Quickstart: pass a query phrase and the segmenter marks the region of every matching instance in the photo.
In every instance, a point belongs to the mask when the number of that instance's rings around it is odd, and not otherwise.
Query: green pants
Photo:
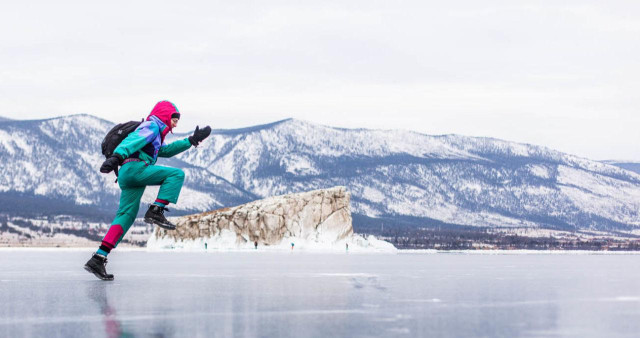
[[[171,203],[176,203],[185,177],[184,173],[181,169],[154,165],[148,165],[144,162],[128,162],[121,167],[118,176],[118,180],[121,191],[119,207],[115,218],[111,226],[118,225],[122,228],[122,234],[117,238],[117,242],[111,244],[115,247],[124,236],[134,222],[139,209],[141,198],[147,185],[161,185],[157,198]]]

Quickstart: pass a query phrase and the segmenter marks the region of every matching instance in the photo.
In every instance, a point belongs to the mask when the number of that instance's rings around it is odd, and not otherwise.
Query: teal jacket
[[[162,132],[167,128],[167,125],[155,116],[150,116],[149,120],[142,122],[138,128],[127,136],[113,152],[119,155],[124,159],[129,158],[138,158],[148,164],[152,165],[156,163],[158,157],[172,157],[190,148],[191,144],[187,138],[167,144],[163,142]]]

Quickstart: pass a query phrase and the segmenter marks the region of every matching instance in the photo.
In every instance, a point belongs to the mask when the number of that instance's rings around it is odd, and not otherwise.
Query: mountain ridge
[[[241,204],[260,198],[336,186],[347,186],[351,192],[356,231],[374,226],[381,220],[420,227],[441,224],[481,227],[515,227],[581,229],[600,229],[604,231],[635,231],[639,226],[640,175],[618,167],[557,151],[547,147],[513,142],[487,137],[469,137],[455,134],[429,135],[413,131],[336,128],[291,118],[260,125],[236,129],[214,129],[210,138],[199,146],[170,159],[161,159],[158,164],[180,167],[188,173],[179,203],[175,207],[180,213],[197,212]],[[112,175],[101,175],[96,171],[103,159],[98,148],[102,138],[115,123],[87,114],[77,114],[48,119],[15,121],[0,126],[0,166],[6,174],[0,178],[0,193],[56,197],[78,206],[91,205],[112,213],[119,192]],[[190,132],[167,135],[167,142],[188,136]],[[153,199],[154,188],[149,188],[144,201]],[[67,182],[75,182],[74,187],[69,189]],[[43,173],[52,173],[51,177],[44,178]]]

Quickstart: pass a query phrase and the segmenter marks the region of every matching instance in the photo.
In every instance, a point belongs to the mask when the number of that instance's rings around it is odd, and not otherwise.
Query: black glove
[[[189,140],[192,145],[197,147],[199,144],[201,142],[209,136],[211,132],[211,130],[210,126],[207,126],[201,130],[200,131],[199,126],[197,126],[195,130],[193,135],[188,137]]]
[[[123,159],[120,155],[116,154],[114,154],[114,155],[105,160],[100,168],[100,172],[104,173],[108,173],[112,171],[117,169],[120,164],[121,164]]]

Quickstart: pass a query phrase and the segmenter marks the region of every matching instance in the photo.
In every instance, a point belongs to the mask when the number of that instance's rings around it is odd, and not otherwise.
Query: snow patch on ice
[[[324,242],[294,237],[285,237],[278,245],[259,245],[257,251],[322,252],[330,253],[343,252],[366,253],[396,253],[397,249],[390,243],[379,239],[371,235],[365,237],[355,234],[345,239],[333,242]],[[154,232],[147,243],[147,247],[151,250],[201,251],[240,251],[255,250],[254,243],[250,242],[238,241],[237,235],[231,230],[224,229],[220,233],[207,238],[200,238],[192,240],[187,240],[175,241],[167,237],[158,239]]]
[[[624,302],[640,302],[640,297],[628,296],[618,296],[620,297],[615,297],[616,302],[617,301]]]

